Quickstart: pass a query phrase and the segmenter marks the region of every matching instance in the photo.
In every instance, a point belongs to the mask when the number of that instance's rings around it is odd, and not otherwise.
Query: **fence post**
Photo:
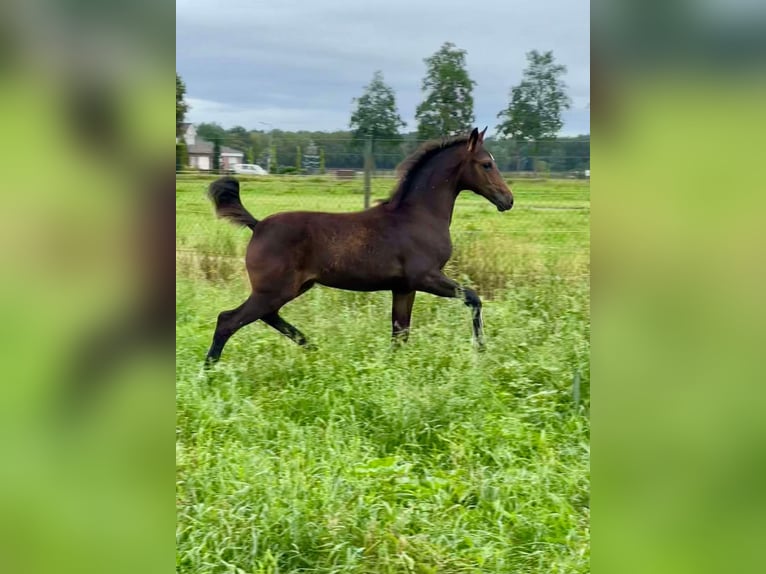
[[[372,157],[372,140],[371,136],[368,136],[365,146],[364,161],[364,209],[368,209],[370,205],[371,185]]]

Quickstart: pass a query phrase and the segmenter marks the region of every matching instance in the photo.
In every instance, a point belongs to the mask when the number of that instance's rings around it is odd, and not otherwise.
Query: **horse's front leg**
[[[392,343],[407,342],[409,334],[412,310],[415,296],[415,291],[405,292],[400,292],[394,291],[392,305]]]
[[[458,298],[471,308],[472,312],[472,321],[474,338],[480,349],[484,347],[483,335],[482,302],[474,290],[462,286],[455,281],[449,278],[439,271],[428,275],[418,282],[416,289],[428,293],[443,297]]]

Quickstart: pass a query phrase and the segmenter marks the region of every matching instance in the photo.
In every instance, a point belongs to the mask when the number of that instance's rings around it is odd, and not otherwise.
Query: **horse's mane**
[[[397,207],[410,191],[416,175],[421,168],[440,151],[468,142],[469,136],[465,135],[461,135],[448,138],[439,139],[428,141],[422,144],[411,154],[396,167],[396,172],[399,178],[398,183],[387,200],[378,201],[379,203],[387,205],[391,207]]]

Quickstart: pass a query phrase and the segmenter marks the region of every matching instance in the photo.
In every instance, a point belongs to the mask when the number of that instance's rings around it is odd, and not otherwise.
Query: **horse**
[[[472,311],[472,337],[478,347],[483,348],[482,302],[476,292],[446,276],[442,270],[453,252],[449,229],[456,200],[461,190],[468,190],[486,198],[502,212],[512,209],[513,195],[502,177],[492,155],[483,147],[486,128],[480,132],[475,127],[470,134],[426,142],[398,166],[399,180],[389,198],[365,210],[347,213],[296,211],[279,212],[258,221],[241,203],[238,180],[229,176],[221,177],[210,184],[208,191],[218,217],[253,230],[246,252],[245,264],[252,292],[240,306],[220,313],[205,363],[207,367],[219,360],[226,342],[239,329],[259,319],[301,346],[315,348],[298,329],[280,316],[279,311],[285,304],[303,294],[316,284],[337,289],[368,292],[386,290],[392,293],[392,338],[394,342],[406,342],[409,336],[411,315],[416,291],[443,297],[461,299]]]

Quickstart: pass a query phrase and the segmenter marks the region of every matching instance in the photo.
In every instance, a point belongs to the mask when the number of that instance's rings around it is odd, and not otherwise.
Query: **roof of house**
[[[188,154],[207,155],[212,155],[213,153],[214,143],[207,141],[198,138],[194,144],[188,146]],[[245,155],[242,151],[225,146],[221,146],[220,151],[223,153]]]

